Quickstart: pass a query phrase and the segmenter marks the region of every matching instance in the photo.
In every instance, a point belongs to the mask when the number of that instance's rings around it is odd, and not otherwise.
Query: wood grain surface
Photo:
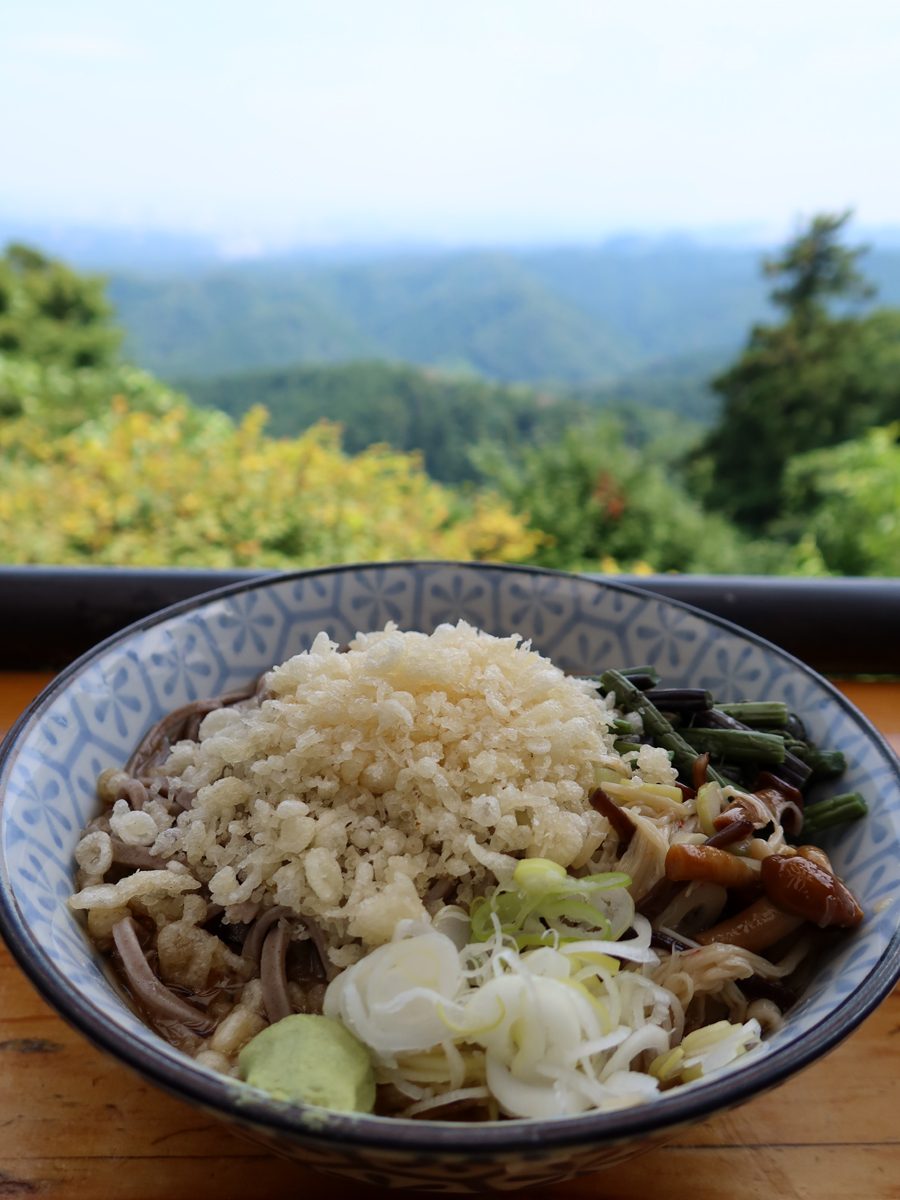
[[[66,1198],[70,1200],[272,1200],[284,1197],[379,1197],[379,1191],[320,1175],[270,1156],[225,1126],[154,1088],[90,1045],[42,1002],[0,944],[0,1197]],[[682,1133],[674,1143],[606,1172],[529,1193],[572,1200],[839,1200],[900,1200],[900,994],[898,990],[837,1050],[772,1093]],[[852,684],[842,687],[900,751],[900,684]],[[50,677],[0,673],[0,734]]]

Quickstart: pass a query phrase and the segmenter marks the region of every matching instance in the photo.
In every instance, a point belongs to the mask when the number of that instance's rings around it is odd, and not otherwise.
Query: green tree
[[[900,576],[900,423],[869,430],[863,437],[799,456],[788,465],[785,482],[785,513],[779,531],[787,538],[804,539],[820,557],[823,568],[832,574]]]
[[[120,360],[118,352],[122,337],[105,296],[105,283],[100,277],[81,274],[27,246],[12,243],[0,259],[0,423],[26,419],[42,427],[47,438],[59,436],[108,411],[115,397],[125,401],[131,409],[162,413],[183,399],[146,372]]]
[[[705,512],[677,481],[663,438],[638,449],[625,443],[621,424],[610,416],[569,428],[557,441],[523,448],[515,457],[508,447],[482,446],[476,452],[478,464],[487,479],[510,502],[514,510],[529,513],[531,527],[545,535],[530,560],[541,565],[565,569],[727,572],[777,571],[784,566],[788,554],[775,544],[755,543],[741,536],[725,518]]]
[[[0,261],[0,354],[66,368],[100,368],[112,365],[116,361],[122,337],[121,331],[113,322],[111,308],[105,297],[105,284],[101,278],[77,273],[65,265],[21,244],[10,244]]]
[[[734,365],[712,382],[724,402],[720,423],[700,447],[693,466],[693,480],[709,505],[751,530],[760,531],[782,511],[784,470],[794,454],[848,440],[876,424],[900,418],[900,311],[883,309],[864,317],[853,311],[854,304],[867,300],[874,292],[857,268],[862,249],[846,249],[839,240],[850,214],[818,217],[778,258],[764,262],[764,272],[778,282],[771,299],[785,314],[781,324],[754,326],[746,348]]]
[[[763,272],[766,277],[784,280],[771,293],[771,301],[786,312],[788,319],[800,328],[810,328],[817,322],[828,318],[827,301],[832,299],[865,301],[875,295],[875,290],[858,268],[858,260],[866,251],[865,247],[849,249],[841,245],[838,240],[851,215],[848,210],[841,214],[822,214],[814,217],[808,230],[788,245],[779,257],[763,260]]]

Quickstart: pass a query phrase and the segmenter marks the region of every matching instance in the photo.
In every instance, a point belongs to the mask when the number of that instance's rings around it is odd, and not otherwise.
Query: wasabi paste
[[[309,1014],[293,1014],[266,1028],[249,1041],[239,1055],[239,1067],[243,1078],[251,1085],[282,1101],[315,1105],[332,1110],[348,1112],[372,1112],[375,1100],[375,1078],[369,1051],[340,1021],[325,1016]]]

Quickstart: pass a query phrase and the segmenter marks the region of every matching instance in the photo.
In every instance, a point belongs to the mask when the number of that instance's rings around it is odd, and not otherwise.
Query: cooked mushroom
[[[705,844],[706,846],[720,849],[740,841],[749,836],[753,831],[753,824],[747,817],[737,817],[708,838]]]
[[[695,936],[695,940],[704,946],[715,942],[739,946],[756,953],[761,953],[801,926],[804,919],[777,908],[767,897],[761,897],[738,914],[721,922],[707,930]]]
[[[804,818],[803,809],[804,803],[802,794],[799,790],[770,772],[763,772],[758,776],[753,792],[771,811],[774,819],[781,824],[785,831],[792,836],[798,836],[802,827]]]
[[[827,872],[833,875],[835,873],[830,860],[825,852],[819,847],[811,845],[801,845],[796,848],[797,855],[814,863]]]
[[[863,912],[856,899],[840,879],[809,858],[798,856],[772,855],[762,861],[761,880],[768,898],[782,910],[810,921],[822,928],[831,927],[851,928],[857,926],[863,918]]]
[[[618,852],[620,856],[628,849],[635,832],[635,826],[628,814],[602,789],[598,787],[591,794],[589,800],[592,807],[606,818],[618,838]]]
[[[665,869],[667,879],[676,882],[696,880],[718,884],[727,888],[740,887],[755,883],[758,879],[758,872],[747,860],[710,845],[696,845],[681,843],[671,846],[666,856]]]

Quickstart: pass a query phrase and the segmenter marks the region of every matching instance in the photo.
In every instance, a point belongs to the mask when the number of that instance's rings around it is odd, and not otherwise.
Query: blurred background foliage
[[[0,265],[0,562],[289,567],[344,561],[421,556],[479,558],[578,569],[723,573],[898,574],[900,562],[900,311],[875,306],[859,249],[843,245],[847,213],[815,218],[780,255],[762,264],[771,289],[771,321],[753,324],[731,363],[710,359],[701,382],[670,359],[662,369],[645,366],[625,379],[586,383],[592,365],[577,366],[581,327],[556,320],[527,287],[510,315],[504,345],[519,344],[519,379],[505,366],[477,375],[470,361],[454,369],[414,364],[442,345],[442,303],[414,313],[404,306],[411,271],[421,288],[436,287],[433,264],[407,264],[391,283],[382,264],[377,295],[393,290],[395,306],[383,312],[385,337],[418,339],[408,362],[384,361],[361,336],[357,362],[329,362],[328,336],[306,322],[321,361],[259,367],[237,341],[234,373],[191,379],[189,355],[172,353],[174,384],[132,364],[103,282],[21,245],[11,245]],[[228,319],[217,324],[208,303],[193,310],[182,292],[156,339],[186,347],[185,332],[227,338]],[[374,283],[351,273],[330,283],[331,292],[375,321]],[[468,314],[475,346],[485,307],[505,303],[520,281],[505,268]],[[541,343],[542,363],[562,355],[570,365],[555,383],[538,382],[521,355]],[[268,336],[287,347],[294,326],[277,307],[279,287],[272,283]],[[454,269],[463,298],[478,291],[477,268],[463,256]],[[147,302],[137,281],[116,285],[134,310]],[[553,267],[574,294],[581,276]],[[482,339],[480,368],[500,350]],[[228,288],[215,294],[218,307],[229,305]]]
[[[847,248],[838,240],[850,214],[819,216],[778,258],[764,261],[764,272],[776,281],[771,299],[784,315],[780,324],[754,326],[743,354],[711,384],[724,401],[721,418],[698,451],[698,476],[705,478],[701,493],[707,502],[749,529],[765,530],[784,506],[784,474],[795,455],[858,437],[874,426],[900,419],[900,311],[887,309],[867,313],[853,310],[871,299],[875,293],[858,266],[864,250]]]
[[[104,282],[99,277],[78,274],[62,263],[49,259],[30,247],[13,242],[0,262],[0,352],[19,358],[72,368],[105,366],[114,358],[124,334],[112,321],[112,309],[106,298]]]
[[[84,563],[225,567],[258,565],[279,568],[368,559],[428,556],[519,561],[531,557],[540,539],[502,500],[484,495],[463,496],[429,479],[416,456],[376,446],[350,457],[341,451],[339,428],[324,421],[294,439],[275,439],[265,435],[265,411],[256,408],[235,425],[229,418],[162,396],[154,397],[150,409],[138,410],[119,397],[105,414],[48,443],[37,424],[25,418],[3,431],[4,485],[0,492],[0,557],[9,562]]]

